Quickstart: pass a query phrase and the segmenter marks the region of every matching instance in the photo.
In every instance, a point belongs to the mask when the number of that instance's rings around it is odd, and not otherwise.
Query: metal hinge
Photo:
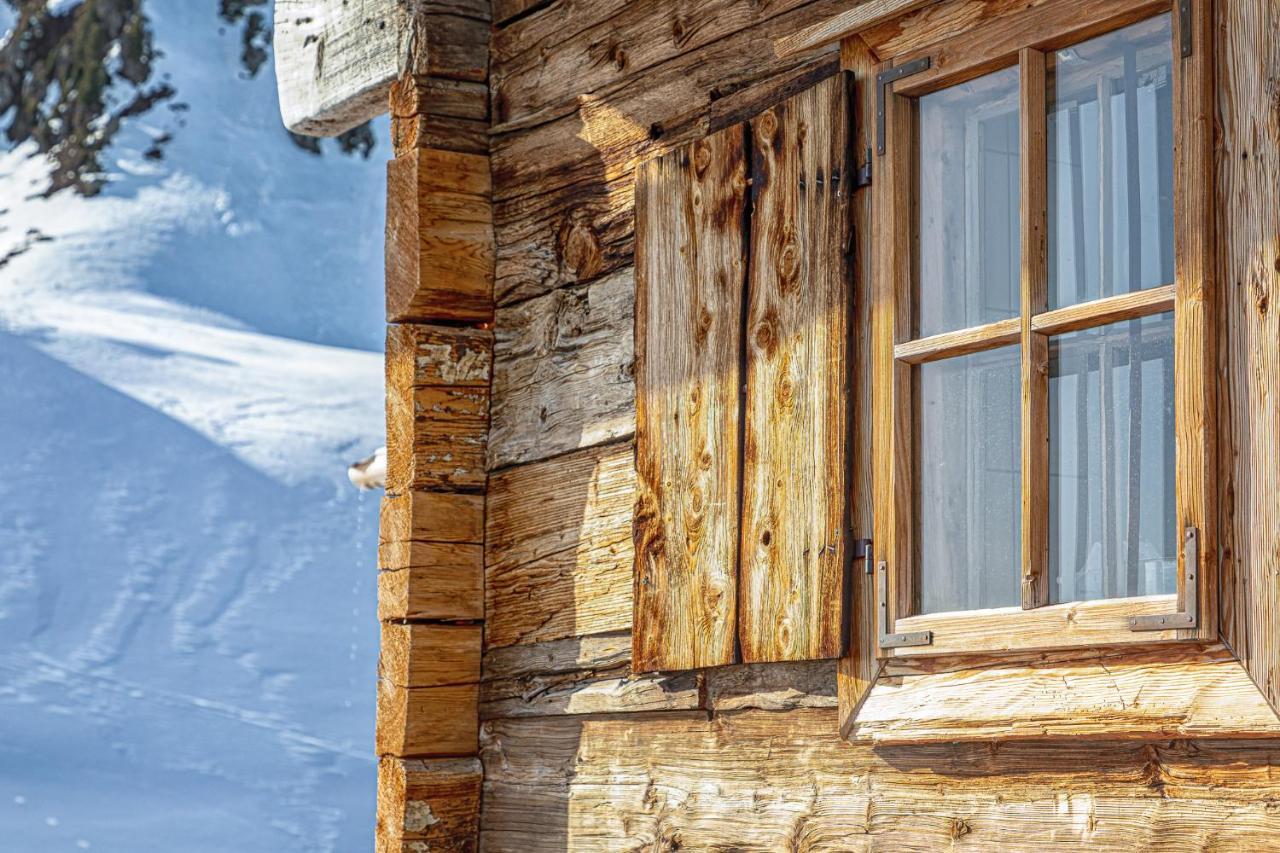
[[[1180,32],[1181,57],[1185,58],[1191,56],[1193,51],[1193,40],[1192,25],[1193,19],[1192,10],[1193,0],[1179,0]]]
[[[880,155],[884,155],[886,146],[886,104],[889,85],[898,80],[925,71],[931,67],[931,58],[926,56],[881,72],[876,77],[876,90],[877,106],[876,110],[877,132],[876,152]]]
[[[1156,631],[1176,629],[1193,629],[1198,627],[1199,555],[1198,528],[1190,526],[1185,529],[1183,542],[1185,579],[1183,587],[1184,608],[1182,612],[1163,615],[1149,615],[1130,617],[1129,624],[1132,631]]]
[[[891,633],[888,606],[887,562],[881,560],[877,565],[877,574],[876,583],[878,594],[878,624],[879,646],[883,648],[891,648],[928,645],[932,644],[932,632],[927,630],[915,632]],[[868,562],[871,558],[868,553]]]
[[[872,149],[867,146],[866,153],[866,159],[864,165],[857,169],[855,176],[854,188],[859,189],[867,187],[872,184]]]

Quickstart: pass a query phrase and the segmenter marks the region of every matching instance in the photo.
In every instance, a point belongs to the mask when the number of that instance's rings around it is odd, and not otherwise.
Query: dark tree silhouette
[[[16,11],[17,19],[9,36],[0,47],[0,127],[11,146],[31,140],[52,165],[47,195],[68,188],[88,197],[98,193],[106,180],[99,157],[126,120],[150,111],[163,103],[175,114],[178,128],[187,105],[175,100],[177,93],[167,78],[153,81],[155,61],[163,54],[155,48],[150,22],[144,12],[145,0],[83,0],[79,4],[50,7],[47,0],[0,0]],[[271,31],[268,19],[269,0],[218,0],[217,19],[239,31],[242,75],[254,78],[269,58]],[[375,140],[367,123],[338,137],[337,147],[342,153],[369,156]],[[159,134],[144,156],[160,160],[172,132]],[[289,134],[299,148],[317,156],[322,151],[319,140]]]

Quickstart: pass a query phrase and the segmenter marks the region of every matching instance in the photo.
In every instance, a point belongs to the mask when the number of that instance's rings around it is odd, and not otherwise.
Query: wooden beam
[[[494,257],[489,162],[488,156],[433,149],[416,149],[387,162],[386,263],[386,300],[388,323],[445,321],[479,323],[489,322],[493,315],[492,292]]]
[[[774,51],[777,56],[782,57],[821,47],[931,4],[938,0],[865,0],[858,5],[827,20],[810,26],[792,35],[774,41]]]
[[[959,663],[898,659],[890,660],[857,716],[850,737],[878,744],[1044,739],[1103,740],[1227,737],[1235,738],[1278,737],[1280,721],[1230,650],[1217,646],[1208,649],[1157,647],[1137,653],[1089,649],[1076,660],[1061,659],[1062,655],[1008,661]]]
[[[632,512],[635,499],[635,476],[632,444],[626,442],[577,452],[506,470],[490,477],[487,526],[486,583],[486,645],[491,649],[517,644],[560,639],[628,629],[632,620]]]
[[[491,330],[409,324],[388,327],[385,354],[387,442],[387,491],[395,495],[417,488],[466,490],[484,487],[489,413],[489,386],[492,351]]]
[[[478,831],[482,784],[481,765],[477,758],[423,760],[386,757],[379,762],[377,823],[375,833],[376,853],[415,853],[426,850],[458,853],[475,850],[475,837]]]
[[[411,7],[398,0],[278,0],[275,4],[273,46],[280,107],[285,125],[295,133],[318,136],[335,136],[386,111],[388,89],[396,78],[411,35]]]
[[[383,677],[378,683],[375,749],[378,755],[392,755],[402,757],[436,757],[473,755],[477,750],[479,684],[413,688],[398,685]]]
[[[422,0],[410,4],[400,0],[278,0],[275,5],[273,42],[280,108],[286,127],[299,134],[333,137],[387,111],[387,97],[393,83],[403,74],[422,74],[453,80],[485,83],[487,74],[489,0]]]
[[[478,683],[480,675],[482,628],[479,624],[411,624],[384,622],[382,626],[379,669],[381,677],[399,686],[416,688]]]

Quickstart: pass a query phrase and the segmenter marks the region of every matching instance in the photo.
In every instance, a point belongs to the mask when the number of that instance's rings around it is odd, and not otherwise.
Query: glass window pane
[[[1170,313],[1054,337],[1050,344],[1049,389],[1050,471],[1050,600],[1061,602],[1176,592],[1177,543],[1175,514],[1173,321]]]
[[[1016,316],[1019,310],[1020,249],[1019,228],[1019,74],[1014,67],[918,98],[916,167],[917,195],[917,326],[920,337],[965,328]]]
[[[1056,52],[1049,57],[1047,93],[1049,308],[1055,308],[1103,297],[1173,283],[1173,193],[1172,33],[1169,14],[1165,14]]]
[[[922,613],[926,613],[1019,605],[1020,601],[1020,414],[1019,351],[1015,346],[920,365],[917,376],[918,424],[918,534]]]

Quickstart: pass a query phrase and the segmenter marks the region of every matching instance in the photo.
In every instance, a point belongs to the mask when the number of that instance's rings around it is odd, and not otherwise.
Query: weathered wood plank
[[[492,350],[492,333],[485,330],[408,324],[388,327],[386,346],[387,491],[395,495],[417,488],[448,489],[478,489],[485,483],[485,451],[488,427],[490,361]]]
[[[746,119],[836,71],[837,63],[833,51],[795,62],[777,63],[765,60],[758,43],[741,44],[742,54],[717,50],[704,64],[682,60],[679,68],[663,66],[659,80],[642,75],[622,91],[584,99],[575,114],[529,130],[499,136],[494,139],[495,187],[495,224],[500,248],[497,281],[500,304],[604,274],[631,261],[632,172],[638,163]],[[728,70],[741,68],[749,63],[739,76]],[[689,56],[706,55],[710,47]]]
[[[1276,187],[1280,185],[1280,110],[1274,82],[1280,78],[1280,9],[1265,0],[1244,0],[1219,6],[1218,119],[1221,129],[1216,157],[1218,274],[1221,290],[1225,390],[1221,445],[1223,534],[1223,634],[1274,708],[1280,708],[1280,480],[1280,238],[1280,210],[1276,203]]]
[[[836,710],[823,708],[784,712],[750,711],[724,714],[672,713],[489,721],[483,726],[482,749],[486,780],[481,845],[488,851],[530,851],[653,846],[666,849],[939,850],[955,849],[1037,851],[1069,845],[1085,849],[1148,850],[1267,849],[1280,829],[1274,766],[1278,741],[1062,742],[889,747],[844,744],[836,738]]]
[[[635,346],[636,350],[636,406],[635,613],[633,621],[633,667],[639,671],[723,665],[734,661],[740,468],[742,304],[746,272],[745,221],[747,169],[743,128],[734,126],[642,166],[637,178]]]
[[[938,0],[864,0],[853,8],[776,41],[773,47],[778,56],[786,56],[814,49],[856,34],[923,7],[931,5]]]
[[[378,762],[378,804],[375,837],[377,853],[419,853],[424,850],[468,853],[476,849],[482,785],[482,768],[478,758],[424,760],[387,757]]]
[[[487,649],[482,660],[482,677],[486,680],[511,679],[534,675],[545,675],[585,671],[602,671],[626,668],[630,661],[631,639],[629,630],[609,633]]]
[[[444,757],[473,755],[477,752],[478,712],[478,684],[415,688],[403,687],[381,677],[378,684],[375,744],[376,754],[404,757]]]
[[[632,445],[628,442],[589,449],[496,473],[489,479],[486,568],[486,645],[490,648],[628,629],[631,623],[633,554],[631,528],[635,483]]]
[[[842,618],[848,557],[848,358],[850,272],[845,262],[851,223],[852,167],[846,77],[839,74],[751,120],[752,180],[751,256],[746,329],[746,397],[743,456],[740,585],[738,603],[738,632],[743,662],[836,658],[842,654]]]
[[[491,431],[489,437],[489,469],[498,469],[632,436],[635,427],[634,352],[632,333],[634,302],[633,271],[629,267],[592,284],[561,290],[497,311]]]
[[[483,83],[487,74],[489,0],[426,0],[409,4],[399,0],[280,0],[274,7],[273,47],[281,112],[286,126],[298,133],[320,136],[335,136],[385,112],[389,88],[401,73],[414,72]]]
[[[507,29],[496,38],[492,84],[495,101],[495,131],[502,132],[541,123],[572,113],[579,99],[636,78],[649,69],[694,52],[807,4],[810,0],[763,0],[747,4],[736,0],[707,0],[677,8],[659,2],[619,4],[614,13],[604,17],[593,11],[591,25],[579,29],[582,15],[570,20],[566,3],[550,9],[540,27],[549,27],[553,16],[559,19],[562,29],[532,43],[524,34]],[[518,39],[520,51],[512,53]]]
[[[494,255],[489,160],[485,156],[432,149],[416,149],[387,163],[386,286],[387,314],[389,323],[447,321],[482,323],[492,320],[492,286],[494,271]]]
[[[1222,648],[1156,648],[1139,652],[1091,651],[1074,661],[1061,659],[1000,661],[955,668],[916,672],[896,661],[889,663],[856,716],[850,736],[876,743],[907,743],[1041,739],[1157,739],[1211,737],[1280,737],[1280,722],[1231,651]]]
[[[277,0],[274,7],[273,47],[280,107],[285,125],[293,132],[321,136],[335,136],[384,112],[389,86],[395,80],[411,34],[410,9],[397,0]]]
[[[480,678],[482,627],[477,624],[408,624],[384,622],[381,627],[380,677],[398,686],[417,688],[476,683]]]
[[[389,569],[399,568],[407,560],[412,565],[411,554],[403,556],[398,546],[406,542],[482,543],[484,535],[484,497],[480,495],[415,491],[406,494],[386,496],[382,501],[380,524],[380,547],[388,555],[384,566]]]
[[[692,710],[702,707],[702,675],[690,672],[631,676],[623,671],[602,675],[575,673],[530,676],[484,682],[481,688],[480,719],[576,714],[625,713]]]
[[[708,669],[705,674],[708,709],[717,713],[754,708],[772,711],[789,711],[797,708],[836,707],[836,660],[737,665]]]
[[[378,619],[383,620],[423,619],[446,620],[478,620],[484,618],[483,563],[483,547],[479,545],[407,541],[380,546],[379,557],[381,569],[378,576]]]
[[[853,387],[850,395],[852,440],[849,452],[850,472],[850,530],[854,539],[872,539],[872,497],[871,384],[872,366],[871,303],[873,288],[871,253],[873,242],[872,189],[865,187],[854,192],[852,205],[854,295],[851,320],[853,327],[850,378]],[[837,675],[837,690],[841,722],[850,720],[869,691],[878,673],[874,574],[865,570],[873,565],[874,541],[862,563],[854,566],[850,579],[850,594],[844,605],[849,608],[850,639],[847,654],[840,659]],[[841,68],[852,73],[854,152],[871,150],[875,117],[874,71],[876,60],[862,40],[855,35],[841,44]]]

